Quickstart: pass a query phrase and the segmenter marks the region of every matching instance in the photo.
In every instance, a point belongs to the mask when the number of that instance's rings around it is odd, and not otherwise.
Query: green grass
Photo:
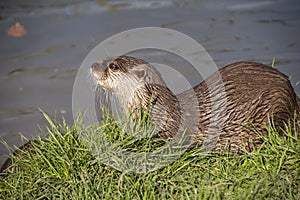
[[[285,132],[285,137],[279,137],[276,129],[269,127],[269,135],[263,138],[264,142],[261,146],[250,153],[246,153],[242,155],[235,155],[228,152],[209,152],[204,155],[199,149],[191,150],[166,166],[147,173],[136,173],[128,171],[119,171],[107,165],[101,163],[94,154],[89,151],[85,144],[83,135],[96,130],[102,130],[108,141],[121,148],[126,148],[135,152],[142,151],[151,152],[160,147],[167,141],[162,141],[158,138],[153,140],[139,139],[127,134],[122,125],[108,118],[98,127],[91,128],[87,130],[83,129],[80,122],[70,127],[64,121],[60,124],[52,121],[45,115],[50,127],[46,130],[49,136],[44,140],[38,139],[32,144],[34,153],[23,152],[21,156],[11,156],[13,163],[0,178],[0,199],[300,199],[300,138],[288,126]]]

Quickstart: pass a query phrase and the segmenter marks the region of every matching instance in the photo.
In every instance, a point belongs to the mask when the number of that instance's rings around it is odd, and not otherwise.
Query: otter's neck
[[[179,102],[177,98],[166,86],[155,84],[148,84],[141,87],[136,90],[133,99],[129,100],[127,109],[134,112],[139,110],[141,108],[145,111],[149,108],[151,120],[159,129],[160,135],[165,138],[170,138],[177,134],[179,127],[181,118],[180,111],[180,107]]]

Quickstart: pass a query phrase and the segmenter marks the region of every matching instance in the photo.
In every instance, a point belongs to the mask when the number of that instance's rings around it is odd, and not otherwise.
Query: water
[[[85,1],[81,0],[65,1],[52,0],[38,1],[13,1],[5,0],[0,2],[0,88],[1,92],[0,105],[0,135],[10,146],[14,145],[19,146],[21,142],[19,132],[30,138],[42,134],[37,125],[44,127],[46,123],[38,109],[40,108],[51,116],[64,116],[70,124],[73,120],[71,107],[73,82],[78,68],[85,57],[97,44],[112,35],[133,28],[149,26],[170,28],[181,32],[193,38],[203,45],[220,68],[229,63],[242,60],[255,61],[268,64],[275,58],[275,67],[290,77],[296,92],[300,94],[300,87],[296,84],[300,77],[300,4],[297,0],[235,1],[184,1],[167,0],[161,1]],[[10,38],[6,32],[12,23],[14,18],[20,21],[27,29],[28,35],[22,38]],[[4,154],[8,152],[4,146],[0,144],[1,163],[4,159]],[[170,64],[177,63],[176,58],[170,57],[165,60]],[[200,81],[191,72],[187,72],[192,78],[195,84]],[[143,56],[151,58],[156,52]]]

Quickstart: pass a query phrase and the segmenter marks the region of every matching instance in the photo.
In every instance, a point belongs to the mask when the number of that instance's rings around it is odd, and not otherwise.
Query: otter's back
[[[198,85],[193,88],[198,97],[200,114],[199,127],[199,132],[206,132],[213,119],[223,126],[220,136],[221,140],[225,138],[230,138],[230,143],[234,143],[234,139],[240,142],[241,137],[250,138],[258,138],[250,127],[256,127],[260,132],[264,133],[264,128],[267,123],[268,125],[270,116],[275,126],[283,127],[284,123],[288,123],[289,119],[294,119],[295,112],[299,112],[299,109],[296,95],[287,76],[273,68],[262,64],[250,62],[238,62],[226,66],[219,71],[215,73]],[[188,96],[186,92],[183,96]],[[221,108],[222,112],[218,112]]]

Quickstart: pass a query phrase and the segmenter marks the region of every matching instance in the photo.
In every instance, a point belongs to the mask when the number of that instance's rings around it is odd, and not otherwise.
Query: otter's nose
[[[104,72],[105,68],[103,66],[101,62],[96,62],[94,63],[93,63],[91,67],[91,71],[97,71]]]
[[[93,70],[97,70],[95,69],[100,68],[100,64],[97,62],[96,62],[92,64],[91,69]]]

